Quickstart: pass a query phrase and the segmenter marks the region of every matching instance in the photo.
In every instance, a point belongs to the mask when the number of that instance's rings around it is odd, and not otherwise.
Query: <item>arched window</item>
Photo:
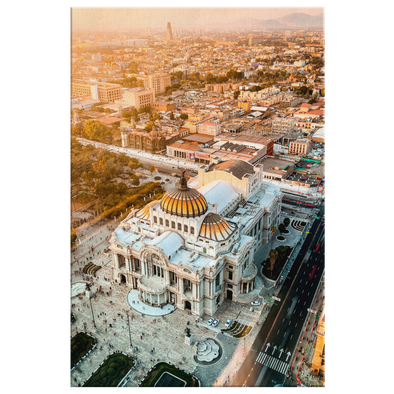
[[[191,234],[195,235],[194,234],[194,227],[190,227],[190,230]]]
[[[178,223],[178,231],[182,231],[182,224],[180,223]]]
[[[186,225],[184,225],[184,232],[188,232],[188,226]]]
[[[158,217],[154,216],[154,223],[157,224],[157,218]]]
[[[166,218],[165,223],[166,227],[169,227],[169,220],[167,219]]]
[[[171,223],[171,228],[174,229],[175,229],[175,223],[173,220]]]
[[[163,218],[159,218],[160,225],[163,225]]]

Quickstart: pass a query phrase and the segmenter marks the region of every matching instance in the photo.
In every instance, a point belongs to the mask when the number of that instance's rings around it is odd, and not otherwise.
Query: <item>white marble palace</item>
[[[110,243],[113,254],[114,278],[139,291],[140,301],[153,306],[160,306],[169,303],[183,310],[189,310],[193,314],[201,317],[204,313],[212,316],[225,298],[236,300],[241,293],[248,293],[254,289],[257,269],[253,262],[255,251],[271,237],[269,229],[272,224],[278,224],[282,195],[278,187],[262,181],[263,177],[262,166],[254,167],[248,163],[238,160],[221,161],[219,159],[199,171],[199,175],[187,184],[185,177],[180,178],[179,186],[166,192],[161,200],[152,201],[141,209],[132,211],[112,234]]]

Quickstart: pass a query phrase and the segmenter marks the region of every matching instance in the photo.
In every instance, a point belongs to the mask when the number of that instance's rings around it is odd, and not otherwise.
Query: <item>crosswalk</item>
[[[269,355],[264,352],[260,352],[258,356],[256,361],[261,364],[276,371],[277,371],[282,374],[285,374],[287,370],[289,364],[276,358]]]

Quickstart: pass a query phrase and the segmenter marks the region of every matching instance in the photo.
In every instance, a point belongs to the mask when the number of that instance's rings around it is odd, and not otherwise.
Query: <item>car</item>
[[[215,327],[219,324],[220,320],[214,319],[214,322],[212,324],[213,327]]]
[[[211,325],[214,323],[215,319],[214,318],[210,318],[208,321],[208,324]]]
[[[251,305],[256,306],[257,306],[261,305],[261,302],[259,301],[253,301],[252,300]]]
[[[225,327],[227,328],[231,327],[230,326],[233,322],[233,320],[232,319],[228,319],[225,324]]]

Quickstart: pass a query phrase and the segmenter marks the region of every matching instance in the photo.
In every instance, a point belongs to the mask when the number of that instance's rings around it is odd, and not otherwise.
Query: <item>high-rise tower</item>
[[[166,37],[167,41],[169,41],[173,39],[172,31],[171,27],[171,23],[169,21],[167,24],[167,32]]]

